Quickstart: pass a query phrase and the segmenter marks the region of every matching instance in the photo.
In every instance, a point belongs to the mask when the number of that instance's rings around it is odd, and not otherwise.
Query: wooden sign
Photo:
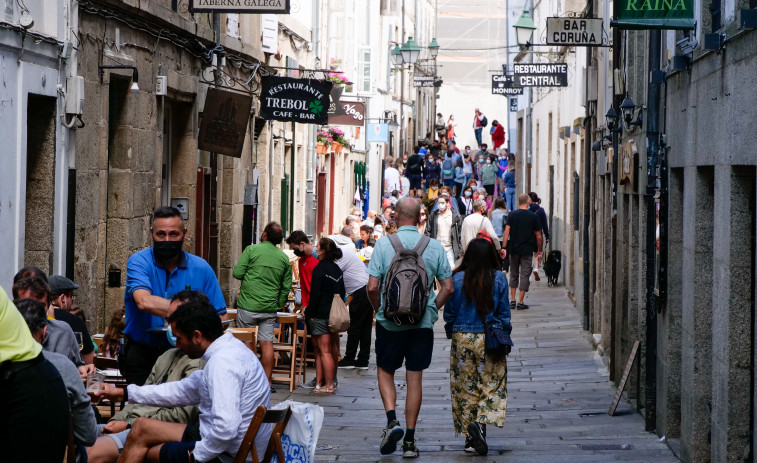
[[[248,95],[212,88],[208,90],[199,130],[198,143],[198,149],[241,158],[241,152],[243,147],[250,115],[252,100]]]
[[[633,184],[634,176],[634,158],[638,151],[635,141],[632,139],[624,143],[620,150],[621,157],[620,162],[620,175],[619,184]]]
[[[612,403],[609,409],[608,413],[610,416],[614,416],[617,407],[621,398],[631,370],[638,352],[638,349],[640,345],[640,341],[635,341],[625,369],[620,381],[615,395]]]

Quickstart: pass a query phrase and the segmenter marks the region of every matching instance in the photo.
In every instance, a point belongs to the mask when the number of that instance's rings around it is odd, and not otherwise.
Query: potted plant
[[[332,146],[334,151],[337,153],[341,153],[344,144],[348,144],[348,140],[346,139],[343,131],[338,128],[334,127],[330,129],[330,134],[332,138],[333,142]]]
[[[316,146],[318,154],[326,154],[330,145],[334,142],[333,137],[330,131],[324,130],[320,130],[317,134],[317,142]]]

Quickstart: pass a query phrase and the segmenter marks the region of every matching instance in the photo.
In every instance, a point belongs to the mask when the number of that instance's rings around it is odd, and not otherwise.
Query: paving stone
[[[606,414],[616,391],[600,358],[592,349],[589,335],[581,329],[579,315],[566,296],[563,288],[549,288],[535,281],[527,299],[531,309],[512,313],[514,350],[508,358],[508,410],[504,429],[488,427],[489,456],[480,457],[462,452],[464,437],[455,435],[452,419],[449,386],[449,344],[440,321],[435,327],[435,346],[431,367],[424,372],[424,397],[416,432],[417,441],[422,459],[449,462],[567,463],[576,462],[678,462],[670,449],[653,434],[644,432],[643,418],[626,401],[619,404],[620,415],[612,417]],[[375,358],[372,354],[370,370],[338,370],[339,388],[334,396],[321,397],[301,388],[289,393],[282,388],[271,397],[274,403],[287,399],[316,403],[324,407],[325,417],[318,444],[323,449],[316,452],[316,462],[386,462],[402,460],[400,449],[392,455],[382,456],[378,450],[381,433],[386,421],[376,379]],[[403,424],[406,387],[403,368],[394,377],[398,388],[397,415]],[[582,450],[602,447],[592,446],[613,446],[614,450]],[[307,379],[313,378],[314,372],[309,369]],[[342,350],[347,339],[342,335]],[[631,446],[624,450],[619,449],[622,445]]]

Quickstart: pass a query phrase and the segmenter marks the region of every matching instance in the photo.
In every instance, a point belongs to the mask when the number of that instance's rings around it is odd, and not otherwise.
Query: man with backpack
[[[456,163],[459,156],[451,149],[446,153],[441,167],[442,173],[442,181],[444,185],[450,188],[454,188],[455,177],[455,173],[454,168]]]
[[[387,425],[383,431],[380,453],[386,455],[394,452],[399,441],[405,436],[402,444],[403,458],[416,458],[419,454],[415,441],[415,428],[421,404],[423,371],[429,366],[432,358],[434,334],[433,326],[439,317],[437,309],[445,304],[452,292],[451,270],[444,249],[440,243],[420,234],[417,228],[420,214],[420,206],[413,198],[403,198],[398,202],[395,210],[398,229],[397,233],[383,237],[376,242],[368,269],[369,277],[367,290],[374,308],[378,308],[376,319],[376,338],[375,347],[379,388],[387,418]],[[394,380],[395,372],[405,361],[407,390],[405,416],[407,428],[403,431],[395,411],[397,393]],[[439,281],[439,291],[434,300],[432,288],[434,280]]]
[[[475,114],[473,124],[474,131],[478,146],[482,144],[482,129],[488,125],[488,121],[485,115],[479,111],[479,108],[475,108]]]

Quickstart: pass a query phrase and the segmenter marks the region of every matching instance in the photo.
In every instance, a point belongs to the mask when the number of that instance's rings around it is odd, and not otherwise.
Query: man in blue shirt
[[[508,211],[515,211],[515,198],[516,186],[515,169],[513,165],[510,170],[503,175],[503,179],[505,186],[505,197],[507,205]]]
[[[170,347],[165,332],[160,330],[165,326],[164,318],[170,315],[170,301],[174,294],[185,289],[189,289],[203,292],[220,315],[226,314],[226,304],[214,272],[204,259],[186,252],[182,248],[186,232],[180,213],[176,208],[164,206],[154,210],[151,231],[154,246],[136,253],[127,260],[127,279],[125,295],[125,342],[120,361],[121,370],[129,384],[144,385],[157,358]]]
[[[427,293],[429,297],[424,315],[417,325],[399,325],[384,317],[383,301],[379,295],[382,281],[389,271],[395,252],[387,235],[376,242],[368,270],[369,276],[367,291],[373,307],[378,309],[376,320],[376,339],[375,346],[379,388],[387,417],[388,425],[384,430],[380,451],[383,455],[394,453],[398,441],[404,436],[403,457],[414,458],[418,456],[414,435],[422,397],[422,372],[430,365],[434,341],[433,325],[439,318],[438,307],[443,306],[452,293],[452,273],[442,245],[434,239],[430,240],[422,255],[428,279]],[[395,211],[398,228],[397,235],[405,249],[413,249],[421,238],[417,226],[420,214],[420,204],[411,198],[403,198],[397,203]],[[397,394],[394,379],[395,372],[405,362],[407,391],[405,411],[407,429],[403,432],[395,412]],[[435,279],[439,281],[439,291],[434,301],[433,294],[433,283]]]

